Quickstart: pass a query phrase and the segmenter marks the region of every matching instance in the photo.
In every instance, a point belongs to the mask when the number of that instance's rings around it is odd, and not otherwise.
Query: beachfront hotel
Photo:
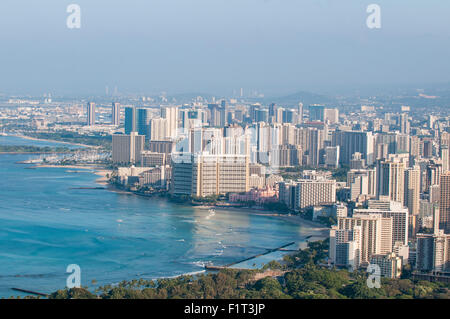
[[[178,195],[187,195],[203,197],[213,195],[226,194],[232,192],[247,192],[249,189],[249,167],[248,156],[242,155],[190,155],[190,161],[184,162],[172,162],[173,172],[172,178],[173,184],[172,193]]]
[[[112,162],[120,164],[137,164],[141,163],[141,154],[145,144],[145,136],[140,135],[136,132],[131,132],[129,135],[115,134],[112,137]]]
[[[336,202],[336,180],[310,180],[304,179],[297,182],[295,188],[295,209],[300,210],[309,207],[332,203]]]

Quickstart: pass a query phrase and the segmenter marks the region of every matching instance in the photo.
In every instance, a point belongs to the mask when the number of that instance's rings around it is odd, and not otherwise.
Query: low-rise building
[[[396,278],[400,278],[402,269],[402,259],[393,252],[385,255],[373,255],[370,260],[370,264],[380,266],[381,276],[394,279]]]

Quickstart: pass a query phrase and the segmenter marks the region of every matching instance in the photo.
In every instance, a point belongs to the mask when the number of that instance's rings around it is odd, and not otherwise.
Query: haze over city
[[[46,91],[55,94],[103,94],[106,86],[128,93],[157,93],[164,91],[175,93],[200,92],[226,95],[239,88],[254,89],[264,92],[267,97],[303,91],[334,94],[352,93],[361,89],[390,89],[398,87],[429,87],[435,84],[450,82],[450,66],[447,62],[450,51],[448,19],[450,15],[450,2],[437,0],[427,1],[412,0],[377,1],[381,8],[381,29],[368,29],[366,25],[366,8],[372,1],[296,0],[218,0],[112,1],[100,0],[94,1],[80,0],[76,2],[81,8],[81,29],[66,28],[66,7],[73,2],[45,0],[37,1],[7,0],[0,3],[0,40],[3,44],[0,56],[3,76],[0,80],[0,93],[41,94]]]

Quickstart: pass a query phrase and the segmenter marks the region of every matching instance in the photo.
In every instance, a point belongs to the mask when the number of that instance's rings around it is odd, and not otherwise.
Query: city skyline
[[[286,299],[299,308],[299,299],[450,299],[450,27],[450,2],[414,0],[346,0],[162,0],[98,1],[5,0],[0,3],[1,76],[0,83],[0,297],[64,299],[181,299],[178,317],[195,314],[264,315],[265,299]],[[195,305],[190,299],[237,299],[225,307]],[[258,300],[251,312],[252,303],[241,303],[243,299]]]

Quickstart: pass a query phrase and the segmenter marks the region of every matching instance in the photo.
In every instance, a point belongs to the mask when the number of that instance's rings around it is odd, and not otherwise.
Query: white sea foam
[[[196,266],[204,268],[206,265],[211,264],[211,261],[196,261],[191,263],[194,264]]]
[[[201,270],[199,271],[189,272],[177,275],[161,277],[155,279],[153,280],[160,279],[170,279],[177,278],[183,276],[192,276],[207,272],[205,271],[207,270]]]

